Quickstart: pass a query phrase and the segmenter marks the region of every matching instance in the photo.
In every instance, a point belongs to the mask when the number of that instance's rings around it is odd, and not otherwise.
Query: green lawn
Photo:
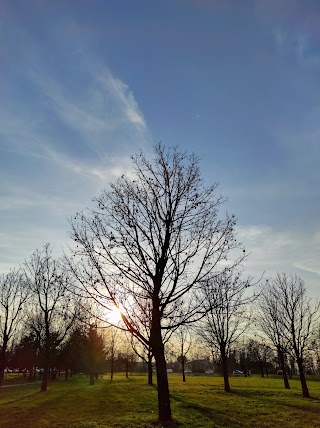
[[[86,377],[75,376],[71,381],[60,380],[50,383],[47,393],[39,393],[40,384],[31,384],[3,387],[0,391],[0,427],[31,428],[59,428],[106,428],[110,427],[137,428],[153,427],[157,417],[157,393],[155,388],[146,386],[147,377],[143,375],[133,375],[127,380],[123,374],[118,374],[112,382],[106,377],[98,380],[94,386],[90,386]],[[315,378],[308,379],[308,383],[312,399],[302,399],[300,385],[297,379],[291,381],[291,390],[284,390],[282,380],[278,378],[242,377],[231,377],[230,381],[233,392],[229,394],[223,392],[221,377],[204,375],[195,376],[189,375],[184,385],[180,376],[175,374],[169,374],[173,416],[180,428],[247,427],[271,427],[275,428],[306,427],[320,427],[320,380]]]

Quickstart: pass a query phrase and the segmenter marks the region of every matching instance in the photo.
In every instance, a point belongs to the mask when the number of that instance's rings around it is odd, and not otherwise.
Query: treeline
[[[236,345],[246,337],[255,337],[245,354],[257,357],[265,367],[269,352],[275,353],[284,378],[285,387],[289,387],[288,368],[298,367],[304,397],[309,397],[304,371],[311,347],[315,360],[318,346],[317,326],[318,308],[308,297],[302,278],[281,273],[266,283],[264,279],[255,280],[244,273],[246,251],[236,238],[236,219],[234,215],[219,213],[226,198],[217,192],[217,185],[205,186],[201,177],[198,158],[193,154],[189,155],[174,148],[166,148],[159,143],[150,159],[142,152],[132,157],[133,171],[129,176],[124,174],[95,200],[95,208],[78,213],[70,220],[70,236],[73,243],[62,259],[53,258],[49,244],[34,252],[22,267],[2,276],[0,306],[1,345],[0,368],[2,377],[6,367],[9,350],[14,355],[36,355],[38,359],[30,362],[30,369],[39,365],[43,368],[41,390],[46,391],[50,369],[63,364],[68,375],[70,369],[82,369],[88,372],[92,383],[101,364],[107,360],[114,364],[115,329],[122,331],[124,345],[148,366],[148,382],[152,383],[153,364],[157,381],[159,421],[169,424],[172,420],[167,370],[172,346],[176,347],[183,374],[187,368],[188,353],[195,347],[196,341],[200,341],[221,366],[226,391],[230,391],[229,376],[230,362]],[[120,314],[118,321],[111,316],[115,311]],[[243,366],[243,370],[248,374],[249,368]]]

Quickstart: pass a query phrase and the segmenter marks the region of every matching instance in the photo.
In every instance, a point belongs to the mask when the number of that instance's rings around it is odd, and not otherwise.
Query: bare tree
[[[114,370],[116,354],[118,346],[119,333],[118,329],[114,326],[112,326],[106,330],[104,334],[105,338],[106,346],[106,357],[110,364],[110,380],[112,381],[114,377]]]
[[[62,343],[73,324],[75,317],[75,313],[69,289],[68,277],[64,271],[60,262],[52,257],[52,253],[49,244],[46,244],[42,251],[36,250],[25,264],[25,279],[32,294],[33,300],[31,307],[31,314],[29,317],[29,327],[37,331],[40,337],[41,348],[43,359],[43,366],[44,372],[42,378],[41,391],[47,391],[48,376],[50,363],[50,354]]]
[[[150,162],[142,153],[132,157],[134,172],[129,176],[124,175],[111,185],[111,191],[105,191],[97,198],[98,208],[85,213],[78,213],[72,223],[72,237],[78,246],[73,250],[80,263],[76,275],[82,286],[104,304],[115,305],[122,312],[122,319],[127,329],[141,341],[150,346],[156,362],[157,375],[159,420],[166,423],[172,420],[163,338],[163,332],[175,328],[180,324],[192,322],[197,318],[202,304],[191,296],[218,267],[220,261],[226,258],[228,251],[236,246],[234,235],[235,217],[227,215],[223,218],[218,219],[218,211],[225,198],[216,194],[217,184],[206,188],[202,182],[197,158],[193,155],[189,156],[175,148],[166,149],[160,144],[155,147],[155,158]],[[150,334],[147,338],[136,324],[132,315],[138,305],[150,308]],[[188,310],[176,310],[185,306]]]
[[[131,341],[130,339],[131,346],[135,354],[143,361],[147,364],[148,376],[148,385],[152,386],[153,384],[153,357],[152,350],[150,344],[147,344],[138,340],[137,340],[135,336],[131,335]]]
[[[177,342],[179,349],[179,353],[177,361],[181,364],[182,374],[182,378],[183,382],[186,382],[185,370],[185,366],[187,361],[187,355],[190,350],[192,342],[190,329],[188,329],[186,325],[180,325],[175,335],[175,338]]]
[[[100,370],[103,370],[106,360],[106,353],[105,336],[98,332],[97,324],[90,324],[86,337],[86,347],[85,358],[87,369],[89,372],[90,381],[90,385],[94,385],[95,381],[95,378],[98,378],[98,374]]]
[[[318,316],[319,303],[313,304],[310,298],[307,297],[307,291],[303,280],[296,275],[288,275],[284,273],[278,273],[273,282],[273,285],[278,295],[281,311],[281,321],[286,338],[295,354],[296,360],[298,366],[303,396],[310,397],[304,372],[304,356],[309,346],[313,327]]]
[[[283,338],[280,340],[287,342],[294,353],[298,367],[302,390],[303,397],[310,397],[306,381],[304,370],[304,356],[309,346],[313,327],[318,315],[319,304],[313,304],[307,296],[307,291],[303,280],[299,277],[295,275],[288,275],[284,273],[278,273],[275,279],[273,279],[264,294],[268,292],[267,301],[272,303],[272,316],[267,321],[271,319],[272,323],[278,325],[274,331],[277,335],[279,330]]]
[[[280,302],[277,287],[273,286],[267,281],[267,282],[263,289],[258,302],[256,314],[257,323],[258,327],[271,342],[276,349],[278,358],[280,365],[284,382],[285,389],[290,389],[290,387],[287,373],[286,360],[286,356],[288,348],[288,340],[284,332],[282,321],[282,306]]]
[[[318,322],[312,334],[312,349],[314,354],[316,366],[316,371],[319,375],[320,373],[320,325]]]
[[[250,357],[251,361],[252,361],[258,364],[261,375],[261,377],[265,377],[265,372],[268,377],[268,365],[275,355],[269,345],[262,341],[260,341],[250,338],[247,345],[248,349],[248,353]]]
[[[3,378],[5,367],[6,369],[6,356],[8,347],[18,329],[21,324],[22,318],[22,309],[29,296],[28,288],[26,286],[21,270],[12,270],[8,273],[0,276],[0,347],[1,351],[0,358],[0,385]]]
[[[222,364],[224,381],[224,389],[227,393],[231,391],[228,372],[228,355],[231,347],[246,330],[249,325],[250,319],[250,315],[248,311],[248,303],[252,302],[254,296],[248,296],[247,289],[251,284],[250,279],[242,279],[241,272],[237,271],[235,267],[230,267],[222,273],[207,281],[205,285],[201,291],[206,314],[198,329],[198,334],[207,344],[211,349],[214,348],[219,352]]]

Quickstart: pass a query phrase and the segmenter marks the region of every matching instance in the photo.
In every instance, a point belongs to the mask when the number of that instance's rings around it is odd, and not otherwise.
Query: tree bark
[[[185,369],[185,358],[183,354],[182,357],[182,374],[183,382],[186,382]]]
[[[3,340],[0,359],[0,387],[2,382],[2,381],[4,378],[4,374],[6,367],[6,354],[8,341],[8,337],[5,333]]]
[[[284,385],[286,389],[290,389],[290,387],[286,370],[285,362],[284,358],[284,354],[282,350],[280,349],[278,349],[278,354],[280,362],[281,368],[283,375]]]
[[[49,318],[49,314],[47,309],[44,313],[45,323],[45,338],[44,359],[44,369],[42,377],[41,388],[41,392],[46,392],[47,390],[48,380],[49,368],[50,348],[50,339]]]
[[[113,380],[114,372],[114,355],[112,351],[111,360],[110,375],[110,380]]]
[[[126,378],[130,377],[129,376],[129,360],[127,356],[125,362],[126,374]]]
[[[44,365],[44,370],[42,376],[41,388],[41,392],[45,392],[47,391],[48,379],[48,375],[49,369],[48,364],[46,361]]]
[[[170,403],[170,399],[168,381],[167,370],[164,352],[164,346],[161,342],[161,345],[154,350],[154,355],[156,363],[157,375],[158,397],[158,407],[159,421],[164,423],[172,421],[172,417]]]
[[[260,369],[261,377],[264,377],[264,365],[262,360],[259,361]]]
[[[221,356],[223,373],[224,381],[224,388],[225,392],[231,392],[231,390],[229,382],[228,368],[228,364],[227,356],[224,349],[221,349]]]
[[[152,363],[152,354],[149,354],[148,357],[148,363],[147,361],[148,369],[148,385],[152,386],[153,384],[153,380]]]
[[[150,337],[152,348],[152,352],[155,358],[157,375],[158,399],[158,411],[159,421],[163,423],[168,423],[172,422],[172,415],[171,411],[169,390],[167,370],[164,349],[164,345],[162,341],[161,328],[161,321],[158,296],[155,296],[153,301],[152,322]]]
[[[305,376],[304,371],[302,358],[297,358],[297,362],[299,370],[299,374],[302,390],[303,397],[308,398],[310,398],[310,394],[309,393]]]
[[[290,378],[291,380],[294,373],[294,360],[292,357],[290,360]]]

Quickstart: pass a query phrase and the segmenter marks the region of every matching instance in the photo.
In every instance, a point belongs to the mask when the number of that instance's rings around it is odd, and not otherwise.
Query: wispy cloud
[[[262,225],[238,226],[238,239],[245,245],[246,249],[250,254],[246,263],[247,269],[257,277],[264,272],[266,278],[274,276],[276,272],[281,271],[298,273],[307,281],[314,292],[316,293],[320,278],[320,270],[318,257],[320,250],[320,230],[311,232],[296,231],[290,229],[278,231],[270,226]]]
[[[64,124],[79,135],[89,146],[98,150],[101,156],[102,150],[109,138],[120,131],[125,127],[131,126],[134,136],[143,142],[145,138],[146,126],[145,120],[132,92],[126,84],[112,74],[108,68],[104,67],[96,70],[90,70],[92,79],[86,82],[86,86],[79,92],[75,93],[71,91],[67,85],[57,81],[48,74],[32,72],[32,78],[34,83],[39,86],[41,92],[47,97],[48,103],[48,109],[52,111],[61,121]]]
[[[115,77],[106,68],[98,80],[98,82],[101,82],[103,88],[112,95],[112,97],[116,100],[118,105],[124,116],[129,122],[146,129],[146,124],[142,112],[141,112],[132,92],[126,84],[119,79]]]
[[[4,271],[14,264],[22,263],[28,249],[32,251],[46,242],[56,243],[61,248],[66,241],[68,225],[67,219],[79,210],[84,209],[101,190],[122,173],[131,169],[129,156],[148,143],[147,127],[142,113],[132,92],[126,84],[112,74],[108,68],[92,66],[89,73],[84,69],[82,78],[85,83],[82,87],[77,86],[72,91],[64,80],[48,72],[44,66],[39,66],[36,73],[35,68],[30,67],[30,72],[24,76],[27,84],[34,88],[32,98],[21,99],[19,109],[16,104],[9,107],[0,118],[1,151],[3,167],[1,171],[2,188],[0,194],[0,209],[2,220],[0,255],[0,271]],[[6,159],[8,164],[13,162],[17,165],[15,175],[7,168]],[[17,213],[25,213],[21,217]]]
[[[290,56],[294,58],[301,67],[316,69],[320,68],[320,58],[319,45],[317,48],[307,32],[301,32],[286,30],[280,27],[274,29],[273,34],[276,47],[280,55],[286,57]]]
[[[268,2],[261,0],[254,0],[253,3],[254,10],[258,19],[268,23],[271,29],[273,29],[272,34],[275,46],[279,55],[285,57],[293,59],[301,67],[319,70],[320,65],[320,54],[319,50],[320,36],[319,24],[320,14],[320,9],[319,2],[315,1],[303,2],[299,0],[268,0]]]

